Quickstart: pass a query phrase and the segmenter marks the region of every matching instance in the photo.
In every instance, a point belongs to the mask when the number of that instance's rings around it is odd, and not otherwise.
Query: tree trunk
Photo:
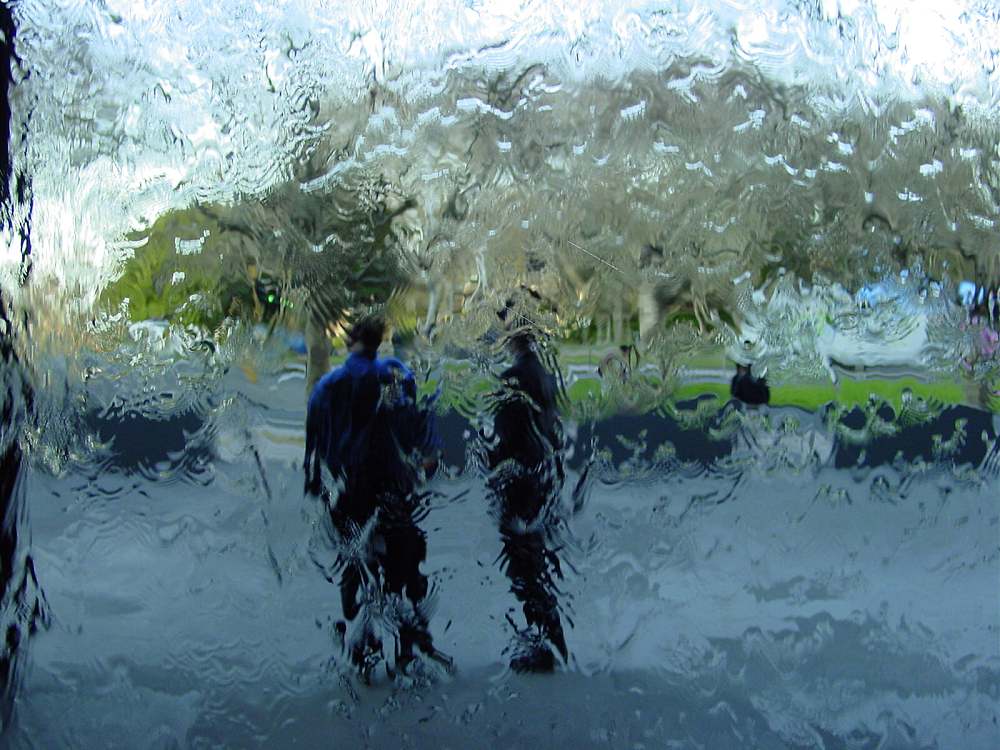
[[[646,347],[659,328],[662,321],[662,310],[658,298],[656,282],[644,281],[639,284],[639,298],[638,302],[639,312],[640,342]]]
[[[332,351],[332,345],[326,333],[326,324],[315,312],[308,315],[305,334],[307,350],[306,396],[308,400],[317,381],[329,370]]]
[[[429,281],[428,307],[427,311],[421,332],[426,336],[430,336],[436,324],[441,298],[441,282],[433,279]]]
[[[624,330],[625,326],[624,317],[624,299],[622,294],[617,294],[615,298],[612,314],[613,318],[614,339],[616,343],[620,345],[626,343]]]

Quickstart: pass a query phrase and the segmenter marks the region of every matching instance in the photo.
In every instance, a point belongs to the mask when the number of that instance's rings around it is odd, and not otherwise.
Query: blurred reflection
[[[527,628],[523,631],[511,622],[521,635],[510,663],[515,671],[552,672],[557,664],[553,648],[565,663],[569,657],[559,612],[556,581],[563,576],[553,537],[557,522],[560,493],[565,480],[563,461],[563,436],[557,401],[559,390],[557,380],[539,357],[538,344],[530,322],[516,317],[509,302],[499,315],[509,328],[506,344],[515,361],[500,376],[501,389],[492,394],[493,440],[487,451],[487,465],[491,472],[488,482],[503,544],[501,558],[504,571],[511,583],[511,590],[522,606]]]
[[[637,370],[641,359],[638,347],[631,344],[623,344],[618,347],[616,351],[611,351],[602,358],[596,369],[600,378],[616,379],[623,383],[627,382],[632,375],[633,371]]]
[[[13,327],[4,298],[0,296],[0,429],[0,626],[3,630],[0,645],[0,734],[9,724],[20,677],[20,664],[24,639],[41,625],[47,625],[48,615],[44,596],[39,588],[32,557],[26,550],[23,538],[26,515],[24,492],[25,457],[21,445],[21,432],[25,418],[33,409],[33,389],[25,376],[14,346]]]
[[[387,626],[396,639],[394,667],[387,666],[387,671],[406,670],[415,658],[414,648],[449,668],[451,660],[434,648],[428,628],[428,578],[419,570],[426,557],[426,538],[418,523],[426,515],[425,494],[418,491],[422,479],[437,468],[437,443],[428,404],[418,405],[414,375],[399,359],[376,357],[386,329],[379,317],[365,317],[353,326],[348,337],[351,352],[345,364],[320,379],[309,400],[305,467],[307,492],[324,496],[339,549],[340,585],[344,621],[336,627],[358,672],[367,682],[384,652],[377,625]],[[341,488],[336,500],[322,488],[321,467],[324,462]],[[354,623],[353,633],[348,634],[348,623]]]
[[[19,322],[8,305],[7,290],[0,289],[0,744],[11,722],[16,696],[22,677],[25,642],[28,636],[49,623],[48,606],[38,584],[33,559],[28,549],[27,512],[25,497],[26,460],[22,444],[24,424],[34,414],[35,394],[25,366],[18,354],[17,332],[25,330],[15,323],[27,321],[26,315]],[[18,139],[25,148],[28,134],[27,119],[12,108],[12,97],[20,76],[27,77],[23,61],[16,50],[17,28],[12,4],[1,4],[0,9],[0,233],[13,249],[16,235],[20,249],[20,266],[16,276],[20,284],[25,284],[31,276],[31,222],[33,202],[30,176],[22,163],[15,169],[14,152]]]
[[[348,363],[328,374],[346,313],[384,300],[398,326],[413,333],[450,402],[449,464],[465,468],[469,421],[490,389],[487,491],[497,523],[456,502],[430,562],[466,594],[455,610],[491,614],[496,601],[473,565],[482,531],[502,550],[502,600],[518,639],[505,658],[515,670],[551,672],[572,657],[588,674],[568,676],[533,716],[476,676],[442,695],[411,695],[440,747],[449,733],[507,738],[494,744],[622,744],[664,747],[983,747],[935,733],[941,717],[967,729],[997,717],[996,588],[997,418],[958,409],[976,397],[1000,412],[1000,223],[997,3],[955,2],[937,25],[911,2],[782,2],[571,3],[553,14],[548,3],[426,3],[421,24],[356,3],[247,3],[45,2],[0,3],[0,49],[13,49],[16,6],[26,65],[7,82],[24,92],[0,111],[0,130],[30,173],[0,181],[25,206],[0,212],[7,280],[19,240],[37,246],[29,306],[15,298],[17,312],[47,325],[14,327],[25,376],[0,348],[0,679],[12,686],[38,604],[23,507],[42,513],[36,559],[62,623],[45,646],[29,700],[55,739],[30,738],[36,747],[119,745],[252,746],[281,731],[340,731],[373,746],[423,745],[396,694],[343,722],[329,690],[309,683],[312,625],[295,604],[329,601],[333,587],[298,579],[297,521],[256,499],[287,483],[288,451],[300,452],[301,376],[309,395],[305,470],[337,549],[344,659],[364,676],[447,659],[434,648],[426,517],[438,437],[408,364],[378,357],[383,326],[369,318],[352,328]],[[589,585],[578,630],[562,576],[565,473],[575,480],[591,445],[603,480],[578,553]],[[502,310],[507,359],[491,382],[479,377],[490,354],[478,338],[496,322],[493,302],[515,288],[528,307]],[[60,456],[61,474],[25,477],[47,451]],[[548,352],[557,349],[572,389],[565,403]],[[92,319],[94,352],[77,345],[76,317]],[[276,607],[239,623],[247,596]],[[752,340],[753,360],[726,362],[727,349]],[[37,222],[29,233],[4,216],[28,215],[33,190]],[[135,726],[135,740],[118,729],[116,712]]]

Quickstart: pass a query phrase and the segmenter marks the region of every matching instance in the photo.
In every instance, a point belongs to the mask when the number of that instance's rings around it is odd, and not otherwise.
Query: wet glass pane
[[[953,748],[1000,748],[1000,420],[1000,76],[1000,13],[993,2],[908,3],[885,0],[602,2],[196,2],[15,0],[2,5],[0,236],[0,745],[17,748],[276,747]]]

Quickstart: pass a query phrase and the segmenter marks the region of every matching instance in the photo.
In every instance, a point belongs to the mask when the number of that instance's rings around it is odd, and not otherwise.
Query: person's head
[[[377,351],[383,340],[386,328],[384,319],[378,315],[366,315],[356,322],[351,328],[347,337],[348,347],[353,351],[360,351],[373,353]]]
[[[512,297],[506,300],[502,308],[496,312],[498,319],[509,327],[514,309],[515,301]]]
[[[531,351],[535,343],[535,336],[530,330],[524,329],[520,329],[513,332],[507,336],[507,347],[515,354],[523,354]]]

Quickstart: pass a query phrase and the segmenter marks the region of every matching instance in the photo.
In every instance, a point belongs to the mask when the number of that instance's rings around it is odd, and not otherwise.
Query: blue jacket
[[[421,409],[416,405],[416,382],[413,372],[394,357],[377,358],[367,353],[352,353],[343,365],[331,371],[317,382],[308,402],[304,467],[306,474],[306,491],[318,494],[320,490],[321,462],[325,462],[335,478],[361,471],[363,464],[371,457],[373,435],[378,416],[382,414],[391,420],[390,429],[404,450],[420,449],[425,451],[437,444],[430,412],[425,403]],[[385,403],[382,398],[382,385],[399,381],[401,393],[394,403]]]

